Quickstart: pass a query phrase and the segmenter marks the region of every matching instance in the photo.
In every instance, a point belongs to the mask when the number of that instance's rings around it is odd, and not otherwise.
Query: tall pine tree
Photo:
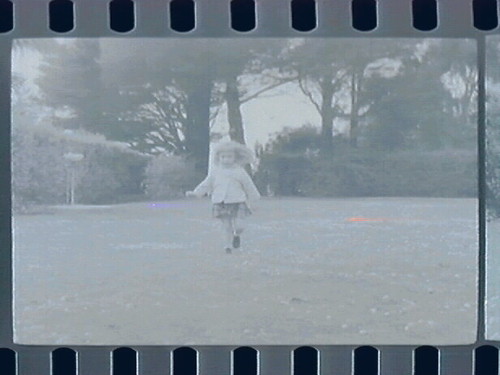
[[[44,104],[54,109],[58,123],[55,125],[71,129],[83,129],[97,133],[105,133],[105,125],[102,120],[103,104],[103,89],[99,59],[100,55],[100,49],[98,40],[82,39],[72,39],[70,40],[53,40],[45,42],[53,44],[50,49],[44,49],[43,61],[40,67],[41,75],[36,82],[41,90],[42,100]]]

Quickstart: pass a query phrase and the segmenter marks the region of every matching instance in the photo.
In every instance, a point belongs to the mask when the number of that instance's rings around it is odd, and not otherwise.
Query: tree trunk
[[[322,97],[321,110],[321,151],[327,153],[331,153],[333,145],[333,113],[332,102],[334,91],[333,85],[331,81],[331,78],[327,76],[328,77],[324,77],[320,84],[321,88]]]
[[[201,74],[196,79],[196,83],[188,92],[188,96],[186,108],[187,116],[187,124],[185,137],[186,149],[188,156],[194,160],[196,170],[203,173],[207,173],[208,169],[209,157],[210,131],[209,129],[210,103],[212,84],[212,80],[210,76]]]
[[[241,112],[241,108],[240,95],[238,88],[237,75],[230,73],[226,78],[226,88],[225,97],[227,105],[227,117],[229,125],[229,135],[231,140],[238,142],[245,145],[245,139],[243,123]]]
[[[354,68],[351,75],[351,100],[350,123],[350,146],[356,148],[358,145],[358,136],[359,114],[359,102],[358,98],[359,82],[359,76],[356,68]]]

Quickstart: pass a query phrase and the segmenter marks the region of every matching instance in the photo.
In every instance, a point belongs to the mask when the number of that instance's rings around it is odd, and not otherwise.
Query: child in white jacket
[[[218,144],[213,155],[215,165],[206,178],[192,191],[187,191],[185,196],[192,196],[201,197],[206,195],[210,195],[213,206],[213,216],[221,220],[225,230],[225,249],[226,253],[231,253],[233,248],[240,248],[240,236],[244,228],[243,221],[251,212],[246,202],[259,199],[260,195],[251,178],[245,170],[244,166],[252,162],[253,158],[252,152],[245,146],[233,141]]]

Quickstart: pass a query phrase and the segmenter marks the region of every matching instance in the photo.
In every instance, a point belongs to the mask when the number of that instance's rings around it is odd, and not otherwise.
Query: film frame
[[[395,0],[377,2],[377,28],[364,33],[352,28],[350,1],[316,1],[317,26],[313,31],[299,32],[291,28],[289,0],[272,1],[262,0],[256,3],[256,29],[248,33],[236,32],[230,28],[229,1],[223,0],[211,2],[196,1],[196,29],[183,35],[168,28],[168,13],[166,4],[153,0],[134,3],[136,28],[126,33],[118,33],[109,29],[108,2],[96,0],[74,2],[74,29],[66,34],[50,31],[48,15],[49,1],[16,0],[14,4],[14,30],[0,35],[1,72],[4,84],[1,94],[0,111],[4,124],[10,124],[10,57],[11,39],[25,37],[180,37],[295,37],[299,36],[316,37],[421,37],[472,38],[476,40],[478,48],[478,76],[479,202],[480,237],[479,260],[478,327],[476,344],[469,346],[444,346],[438,348],[439,374],[471,374],[477,366],[475,350],[487,346],[496,347],[496,343],[484,340],[485,225],[484,206],[484,137],[485,115],[485,36],[497,30],[486,31],[475,28],[473,24],[472,1],[442,0],[438,2],[438,26],[435,30],[423,32],[412,28],[411,3]],[[2,223],[2,242],[6,251],[1,253],[1,316],[0,347],[16,352],[15,366],[18,374],[51,374],[51,354],[57,347],[17,346],[12,343],[11,281],[10,174],[10,146],[9,127],[5,125],[2,129]],[[414,347],[396,346],[376,346],[378,372],[382,374],[411,373],[414,369]],[[323,374],[333,373],[344,374],[355,372],[355,346],[346,347],[326,346],[316,348],[320,359],[317,372]],[[114,374],[112,354],[116,347],[71,347],[78,353],[78,374]],[[175,347],[136,347],[136,374],[168,373],[173,368],[172,360]],[[231,374],[231,354],[235,347],[215,347],[196,347],[198,365],[197,372],[201,374]],[[293,373],[292,353],[295,347],[254,347],[258,352],[259,374]],[[158,7],[163,7],[164,12],[159,12]]]

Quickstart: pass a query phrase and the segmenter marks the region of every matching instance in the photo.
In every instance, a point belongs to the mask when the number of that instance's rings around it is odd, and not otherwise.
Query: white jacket
[[[243,168],[239,167],[229,168],[215,167],[203,181],[194,189],[194,193],[199,196],[210,195],[212,203],[240,203],[249,200],[256,200],[260,198],[260,194],[249,175]]]

